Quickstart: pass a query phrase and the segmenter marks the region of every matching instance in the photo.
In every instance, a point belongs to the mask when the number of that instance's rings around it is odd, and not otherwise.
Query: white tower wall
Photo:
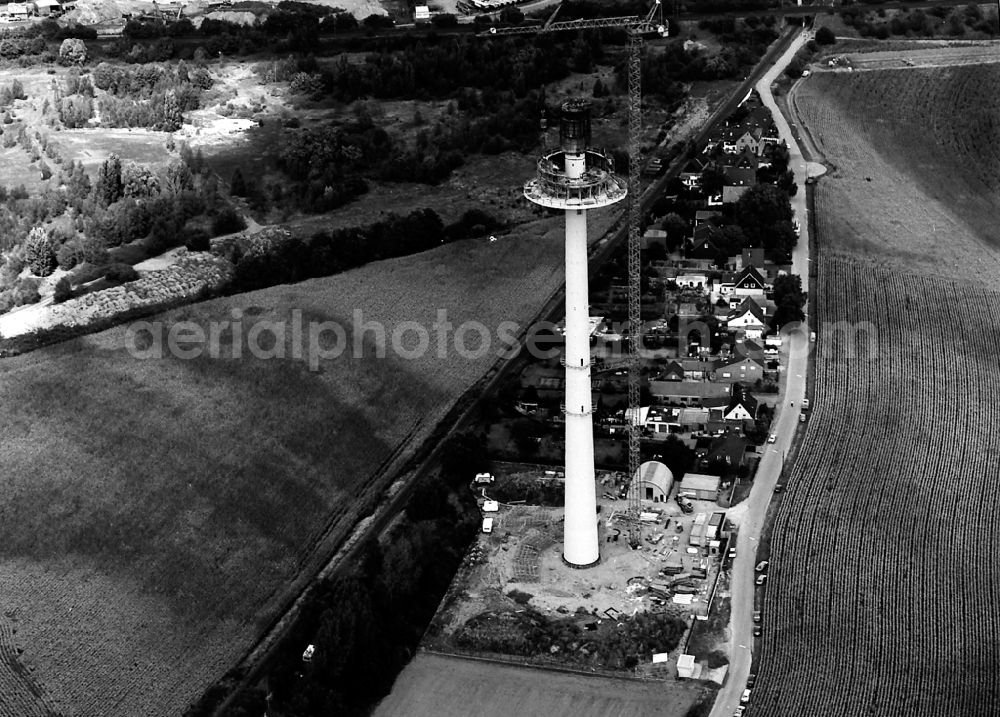
[[[564,558],[569,565],[584,567],[598,562],[600,557],[597,519],[591,393],[587,228],[586,209],[567,209],[566,214],[565,240],[566,309],[565,350],[565,493]]]

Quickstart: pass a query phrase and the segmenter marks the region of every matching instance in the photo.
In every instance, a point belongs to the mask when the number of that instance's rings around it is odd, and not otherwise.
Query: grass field
[[[985,66],[815,76],[801,85],[797,103],[804,121],[835,170],[816,186],[819,260],[817,315],[819,332],[814,403],[805,438],[775,519],[763,616],[764,633],[750,711],[775,717],[821,714],[830,717],[917,715],[921,717],[996,715],[999,709],[1000,624],[994,607],[1000,590],[1000,571],[975,557],[1000,528],[996,463],[1000,453],[996,406],[988,399],[998,388],[994,335],[1000,330],[1000,260],[997,230],[997,145],[995,88],[999,69]],[[869,341],[853,351],[848,341],[830,336],[827,321],[869,328]]]
[[[422,357],[374,359],[369,338],[362,359],[343,357],[320,361],[316,372],[302,359],[134,359],[125,350],[126,326],[0,362],[0,433],[4,438],[0,468],[0,566],[4,598],[0,639],[10,635],[23,654],[11,663],[0,659],[0,684],[26,666],[51,702],[66,714],[173,716],[232,665],[280,603],[297,573],[315,558],[313,551],[326,528],[345,529],[354,523],[359,497],[374,490],[381,465],[417,446],[462,392],[494,363],[495,350],[470,360],[450,349],[439,359],[436,341]],[[475,318],[496,333],[500,321],[526,322],[561,281],[561,222],[548,220],[526,226],[501,242],[467,241],[407,258],[370,265],[336,277],[283,286],[186,307],[161,317],[167,326],[179,321],[232,320],[232,309],[242,309],[244,337],[254,322],[288,320],[297,307],[305,318],[351,325],[353,309],[363,309],[363,320],[384,323],[388,335],[405,320],[430,328],[442,308],[456,327]],[[222,356],[232,355],[233,330],[222,332]],[[402,341],[411,350],[416,334],[411,330]]]
[[[642,682],[568,673],[559,673],[421,653],[400,673],[391,695],[382,701],[374,713],[375,717],[516,717],[531,715],[553,717],[683,717],[706,688],[695,682],[665,685],[661,682]]]

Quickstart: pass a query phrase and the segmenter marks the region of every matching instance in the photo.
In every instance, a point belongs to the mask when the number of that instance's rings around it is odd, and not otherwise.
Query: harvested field
[[[997,231],[997,131],[984,131],[996,121],[995,89],[1000,67],[992,66],[817,76],[802,84],[796,100],[802,117],[835,170],[816,185],[819,263],[815,312],[819,333],[813,408],[803,444],[775,518],[763,612],[764,633],[750,712],[776,717],[810,714],[845,717],[863,714],[984,717],[1000,711],[1000,626],[994,608],[1000,589],[1000,572],[974,558],[1000,528],[995,506],[1000,497],[996,466],[1000,453],[996,406],[972,397],[992,395],[997,387],[995,335],[1000,329],[1000,261]],[[839,322],[859,340],[832,331],[831,322]]]
[[[975,279],[999,289],[1000,265],[996,251],[983,251],[984,244],[1000,250],[1000,226],[997,222],[997,192],[1000,187],[1000,109],[994,90],[1000,81],[1000,66],[992,65],[843,74],[823,73],[799,84],[791,97],[815,143],[833,167],[817,193],[817,210],[830,241],[825,246],[836,255],[861,256],[878,265],[956,279]]]
[[[16,634],[0,655],[23,649],[15,662],[0,660],[0,686],[27,668],[58,710],[67,714],[174,716],[233,664],[287,597],[299,572],[317,562],[316,550],[329,529],[337,535],[355,523],[360,503],[380,492],[379,472],[417,447],[462,392],[493,365],[501,321],[526,322],[562,280],[560,220],[531,223],[501,242],[466,241],[411,257],[372,264],[336,277],[283,286],[185,307],[161,316],[165,330],[185,320],[209,330],[212,321],[242,320],[239,330],[223,327],[217,336],[218,357],[134,359],[126,349],[129,329],[121,327],[0,362],[0,433],[5,439],[0,465],[0,583]],[[338,322],[352,338],[354,310],[370,325],[358,342],[338,358],[318,359],[312,372],[307,349],[296,357],[290,339],[285,358],[253,358],[247,342],[254,324],[294,320]],[[465,332],[466,357],[453,346],[440,355],[434,323],[445,309],[456,337],[463,322],[477,320],[492,332],[490,351],[475,352],[477,331]],[[379,325],[410,354],[373,357]],[[432,332],[428,351],[418,352],[419,331],[404,321],[415,321]],[[267,329],[257,346],[273,349],[276,329]],[[156,346],[144,340],[136,344],[150,354]],[[334,354],[330,333],[321,347]]]
[[[420,653],[398,677],[392,693],[376,708],[375,717],[465,717],[473,713],[477,717],[519,717],[523,715],[544,715],[548,717],[643,717],[654,714],[660,717],[683,717],[706,688],[697,682],[669,684],[613,679],[587,675],[536,670],[487,662]]]

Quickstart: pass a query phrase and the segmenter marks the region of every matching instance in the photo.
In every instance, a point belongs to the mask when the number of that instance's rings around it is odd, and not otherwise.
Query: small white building
[[[717,501],[719,494],[719,489],[721,478],[717,476],[694,473],[688,473],[682,478],[677,495],[696,500],[702,500]]]
[[[430,20],[431,16],[429,6],[425,5],[416,5],[414,9],[414,18],[415,22],[426,22]]]
[[[33,6],[28,3],[9,3],[3,12],[6,16],[14,20],[25,20],[32,14]]]

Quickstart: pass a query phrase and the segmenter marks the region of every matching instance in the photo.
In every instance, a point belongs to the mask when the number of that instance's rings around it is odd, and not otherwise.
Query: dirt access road
[[[786,353],[785,402],[779,403],[777,417],[771,429],[778,436],[775,444],[766,444],[767,450],[760,462],[750,497],[743,503],[728,512],[728,517],[739,525],[738,552],[732,568],[730,642],[730,668],[726,683],[718,694],[711,717],[728,717],[734,713],[750,672],[754,642],[752,616],[755,600],[755,577],[756,549],[772,495],[798,424],[801,402],[805,395],[807,364],[809,344],[807,333],[787,339],[782,350]],[[780,112],[769,89],[809,36],[802,32],[755,86],[764,102],[771,112],[790,153],[789,167],[793,170],[799,190],[792,199],[792,205],[801,226],[801,234],[793,256],[793,272],[802,277],[803,290],[808,292],[809,270],[809,226],[806,204],[805,180],[808,176],[820,176],[825,170],[824,166],[806,161],[786,119]]]

